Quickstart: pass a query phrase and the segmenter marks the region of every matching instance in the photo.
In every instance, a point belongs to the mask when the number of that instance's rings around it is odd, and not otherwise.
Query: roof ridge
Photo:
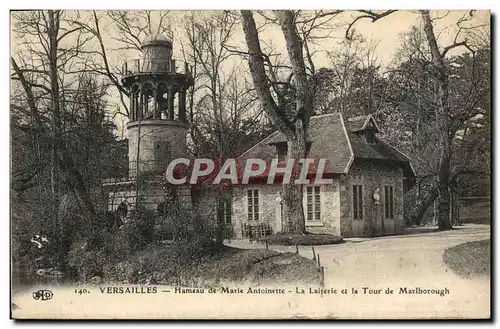
[[[279,130],[276,130],[260,141],[255,144],[243,153],[236,158],[238,159],[242,157],[253,149],[259,145],[263,144],[263,143],[269,139],[271,139],[277,134],[279,134]]]
[[[375,118],[372,114],[365,114],[367,115],[362,115],[350,118],[347,119],[347,124],[351,125],[349,131],[352,132],[362,131],[366,129],[369,122],[372,121],[375,127],[378,132],[383,133],[381,129],[379,127]],[[362,123],[360,122],[364,122],[362,126],[358,128],[353,128],[352,125]]]
[[[349,170],[351,165],[354,160],[355,155],[353,150],[348,132],[344,122],[343,116],[341,112],[339,112],[340,116],[340,120],[344,131],[345,137],[348,143],[349,148],[351,155],[351,156],[347,165],[344,171],[344,173],[348,173]]]

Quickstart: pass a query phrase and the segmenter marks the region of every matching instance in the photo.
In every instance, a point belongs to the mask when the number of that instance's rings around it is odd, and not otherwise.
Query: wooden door
[[[365,222],[366,216],[365,209],[364,190],[363,185],[359,184],[353,184],[351,187],[351,199],[352,221],[352,232],[353,236],[363,236],[364,232]]]
[[[363,236],[364,232],[364,228],[365,220],[363,219],[353,219],[352,222],[352,232],[353,236]]]

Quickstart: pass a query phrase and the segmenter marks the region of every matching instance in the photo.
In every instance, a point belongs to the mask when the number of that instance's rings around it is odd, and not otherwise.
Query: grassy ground
[[[303,235],[299,235],[284,233],[279,233],[263,237],[257,241],[263,242],[267,241],[270,245],[324,245],[344,243],[343,238],[338,236],[326,234],[316,234],[308,233]]]
[[[478,241],[466,243],[446,249],[443,258],[445,263],[456,273],[462,277],[468,278],[490,276],[491,244],[490,238],[486,240]]]
[[[110,282],[144,283],[203,287],[227,283],[238,283],[245,282],[255,284],[277,283],[282,284],[292,284],[299,283],[315,285],[319,283],[319,275],[314,261],[305,259],[293,253],[279,253],[275,251],[263,250],[245,250],[227,247],[204,257],[192,259],[180,258],[172,254],[171,247],[166,244],[145,249],[127,260],[109,268],[104,279]]]

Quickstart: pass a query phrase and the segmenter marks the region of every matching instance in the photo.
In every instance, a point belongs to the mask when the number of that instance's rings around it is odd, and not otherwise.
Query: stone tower
[[[143,54],[142,58],[126,62],[123,66],[122,79],[122,84],[129,93],[130,120],[127,126],[129,141],[128,155],[129,163],[129,180],[136,180],[138,176],[143,177],[158,177],[164,174],[168,164],[173,159],[186,156],[186,91],[194,82],[187,63],[183,63],[179,66],[172,57],[172,37],[162,35],[153,35],[146,38],[141,45]],[[161,192],[151,185],[150,190],[141,192],[141,196],[147,207],[151,208],[162,201]],[[180,187],[181,202],[190,204],[189,187]]]

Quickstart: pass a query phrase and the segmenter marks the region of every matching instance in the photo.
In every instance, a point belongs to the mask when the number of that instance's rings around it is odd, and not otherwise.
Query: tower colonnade
[[[186,119],[186,93],[187,89],[186,85],[170,84],[163,81],[158,81],[154,79],[134,82],[130,90],[129,102],[130,118],[131,121],[140,121],[148,119],[157,120],[162,120],[177,121],[185,123]],[[175,105],[177,99],[177,109]]]
[[[116,191],[110,192],[109,199],[113,201],[108,208],[115,209],[117,202],[124,200],[135,204],[139,198],[148,208],[155,209],[157,205],[165,201],[165,196],[161,184],[154,183],[157,177],[165,174],[165,170],[172,159],[186,156],[186,91],[195,84],[188,64],[173,59],[172,37],[162,35],[151,35],[144,40],[141,46],[142,52],[142,58],[125,62],[122,67],[121,82],[129,97],[129,122],[127,123],[129,172],[127,180],[121,183],[108,184],[109,188],[113,187]],[[188,207],[191,202],[189,186],[179,186],[176,192],[179,196],[180,202]],[[139,176],[149,179],[148,183],[139,191]]]

